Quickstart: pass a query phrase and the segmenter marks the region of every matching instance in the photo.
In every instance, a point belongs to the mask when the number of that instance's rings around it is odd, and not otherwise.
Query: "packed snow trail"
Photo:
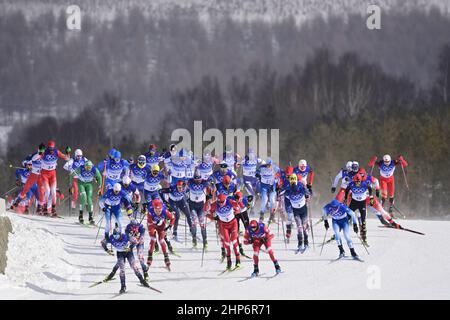
[[[170,255],[172,272],[165,270],[162,253],[157,254],[149,271],[150,285],[162,291],[162,294],[142,287],[128,265],[126,269],[127,294],[117,296],[120,286],[118,272],[113,281],[89,288],[94,282],[102,280],[108,275],[116,261],[116,257],[106,254],[100,246],[99,240],[102,236],[102,229],[95,246],[94,242],[98,229],[78,225],[74,216],[61,219],[5,213],[10,217],[15,232],[9,236],[7,276],[0,275],[0,299],[121,299],[450,299],[450,255],[446,254],[445,246],[450,240],[449,230],[450,222],[430,221],[401,221],[404,226],[425,232],[425,236],[387,228],[378,228],[379,221],[368,219],[369,256],[365,251],[356,235],[352,234],[356,251],[365,262],[346,260],[330,263],[338,257],[338,250],[334,241],[324,247],[323,254],[319,255],[321,242],[325,231],[322,224],[314,227],[316,250],[311,247],[303,254],[295,254],[295,231],[287,250],[282,240],[283,234],[277,225],[270,225],[276,236],[272,243],[283,273],[275,277],[275,268],[266,253],[260,252],[260,277],[249,279],[253,269],[253,261],[242,256],[242,269],[218,276],[225,268],[225,263],[220,263],[220,249],[217,244],[214,223],[208,225],[209,248],[204,257],[204,265],[201,269],[201,245],[195,250],[191,249],[191,240],[188,235],[188,244],[171,241],[180,257]],[[179,236],[184,243],[184,221],[180,219]],[[251,246],[244,246],[247,255],[252,256]],[[146,252],[148,248],[148,235],[146,235]],[[348,257],[349,249],[344,245]],[[328,232],[327,238],[333,233]]]

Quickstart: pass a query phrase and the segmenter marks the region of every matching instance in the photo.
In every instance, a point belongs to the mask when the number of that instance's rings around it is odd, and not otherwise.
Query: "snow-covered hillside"
[[[319,244],[325,235],[321,224],[314,229],[316,248],[298,255],[293,252],[295,244],[291,243],[286,250],[282,241],[282,233],[276,225],[272,228],[276,236],[273,247],[284,272],[275,278],[273,265],[265,253],[260,254],[260,278],[247,280],[253,268],[252,260],[243,258],[243,269],[222,275],[218,274],[226,267],[219,262],[220,251],[216,241],[214,223],[208,226],[210,249],[205,255],[204,264],[201,268],[201,250],[193,250],[183,244],[173,242],[181,257],[171,256],[173,270],[169,273],[163,266],[162,253],[156,256],[150,272],[150,284],[164,292],[160,294],[138,285],[138,281],[127,265],[127,294],[117,297],[120,286],[118,278],[112,282],[89,288],[94,281],[102,280],[110,271],[115,262],[115,258],[106,254],[100,247],[98,242],[94,245],[97,229],[76,225],[75,218],[55,219],[6,213],[12,221],[14,232],[9,239],[8,262],[5,276],[0,276],[0,299],[127,299],[310,299],[325,298],[348,299],[449,299],[450,274],[450,256],[444,253],[442,246],[450,240],[449,232],[450,222],[426,221],[399,221],[405,226],[425,232],[426,236],[417,235],[403,231],[379,228],[376,220],[368,220],[368,235],[370,256],[366,253],[358,239],[354,236],[356,250],[365,261],[364,263],[350,260],[331,262],[337,255],[338,251],[334,243],[326,245],[321,256]],[[184,221],[180,221],[180,235],[184,234]],[[248,246],[246,252],[250,254]]]
[[[327,16],[331,14],[342,16],[352,13],[365,14],[368,4],[376,4],[387,10],[396,10],[400,12],[406,12],[412,9],[428,10],[432,7],[439,8],[442,12],[450,13],[450,2],[446,0],[316,0],[192,0],[113,0],[79,0],[74,3],[80,6],[83,12],[93,17],[96,21],[111,20],[118,14],[126,14],[131,8],[136,7],[146,15],[158,18],[164,17],[176,10],[180,12],[196,12],[203,21],[208,21],[218,16],[225,15],[237,20],[262,20],[268,22],[275,22],[293,16],[299,24],[317,15]],[[68,2],[61,0],[4,0],[0,5],[0,11],[8,12],[22,9],[27,18],[31,19],[45,12],[52,11],[57,14],[66,9]]]

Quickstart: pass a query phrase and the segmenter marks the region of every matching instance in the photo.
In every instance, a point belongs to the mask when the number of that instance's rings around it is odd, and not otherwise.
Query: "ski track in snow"
[[[253,261],[242,256],[242,269],[218,275],[225,267],[225,263],[220,263],[220,249],[217,244],[214,223],[208,225],[209,250],[205,253],[203,269],[201,266],[201,244],[197,250],[191,249],[189,236],[187,245],[171,241],[175,249],[182,257],[171,256],[171,272],[165,270],[162,253],[155,256],[150,272],[150,285],[164,292],[161,294],[140,286],[130,267],[126,265],[127,293],[114,299],[449,299],[450,274],[450,256],[442,253],[442,245],[449,240],[448,230],[450,222],[399,220],[406,227],[423,231],[427,236],[418,235],[403,231],[377,227],[378,221],[370,219],[368,223],[369,256],[365,251],[356,235],[352,234],[356,250],[365,263],[348,260],[329,263],[339,255],[335,242],[326,245],[321,256],[319,243],[323,240],[324,232],[322,223],[314,228],[316,250],[312,247],[303,254],[295,254],[295,230],[287,251],[282,240],[283,234],[276,224],[270,227],[275,234],[273,246],[283,272],[275,278],[274,266],[265,252],[260,253],[260,278],[248,279],[253,270]],[[7,213],[13,224],[14,234],[10,234],[9,240],[6,276],[0,275],[0,299],[109,299],[119,292],[120,286],[118,272],[114,281],[89,288],[91,284],[104,278],[111,270],[116,261],[115,256],[109,256],[100,248],[99,239],[94,246],[97,229],[77,226],[75,217],[56,219]],[[178,233],[184,243],[184,221],[181,219]],[[378,273],[380,288],[376,289],[377,281],[371,281]],[[251,246],[244,246],[247,255],[251,255]],[[148,250],[148,234],[145,241]],[[327,239],[332,234],[329,229]],[[344,245],[348,256],[349,249]]]

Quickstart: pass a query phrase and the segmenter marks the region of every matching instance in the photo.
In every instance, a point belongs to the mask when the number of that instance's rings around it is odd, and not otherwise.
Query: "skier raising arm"
[[[388,212],[392,215],[393,211],[395,192],[395,182],[394,173],[396,165],[400,165],[405,169],[408,165],[408,164],[401,154],[397,160],[392,160],[389,154],[384,155],[382,160],[376,161],[377,157],[373,156],[368,165],[373,168],[376,164],[379,168],[380,172],[380,183],[382,195],[382,207],[385,203],[388,196],[389,198],[389,207]]]
[[[331,188],[331,192],[334,193],[336,190],[339,180],[343,180],[341,182],[340,190],[337,193],[336,198],[339,202],[343,202],[345,194],[345,191],[349,183],[351,182],[352,178],[352,166],[353,162],[352,161],[348,161],[345,169],[341,169],[335,177]]]

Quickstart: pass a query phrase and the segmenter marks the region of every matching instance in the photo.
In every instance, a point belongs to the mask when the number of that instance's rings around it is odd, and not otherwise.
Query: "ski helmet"
[[[114,155],[114,157],[113,157],[116,162],[119,162],[121,158],[121,152],[119,150],[115,150]]]
[[[156,152],[157,148],[158,147],[154,144],[150,144],[149,149],[150,152]]]
[[[330,206],[334,208],[338,207],[341,203],[336,199],[334,199],[330,202]]]
[[[122,180],[124,186],[127,186],[131,184],[131,180],[129,176],[125,175]]]
[[[56,145],[55,141],[54,140],[50,140],[49,142],[48,140],[47,147],[50,149],[54,149]]]
[[[298,164],[298,165],[301,170],[305,170],[307,166],[307,161],[303,159],[301,159]]]
[[[225,194],[221,193],[220,195],[219,193],[218,200],[219,204],[224,205],[227,199],[227,196]]]
[[[357,161],[353,161],[352,166],[352,171],[356,173],[357,171],[358,173],[360,166],[359,168],[359,163]]]
[[[362,179],[362,180],[366,180],[367,178],[367,171],[363,168],[359,168],[361,169],[357,172],[361,175]]]
[[[83,153],[81,149],[76,149],[74,154],[76,158],[77,157],[82,157],[83,155]]]
[[[273,163],[272,159],[270,157],[266,159],[266,164],[269,166],[271,166]]]
[[[160,172],[160,168],[158,164],[154,164],[152,167],[152,173],[154,173],[158,174]]]
[[[114,148],[110,149],[109,153],[108,154],[108,155],[111,159],[115,157],[115,154],[116,150],[117,149]]]
[[[231,177],[229,175],[225,175],[223,179],[223,183],[226,185],[229,185],[231,182]]]
[[[194,174],[193,179],[197,182],[201,181],[202,178],[200,172],[197,170],[195,170]]]
[[[291,184],[297,184],[298,180],[298,178],[296,174],[294,173],[289,176],[289,180]]]
[[[238,191],[234,193],[236,194],[235,195],[237,199],[237,200],[241,200],[243,197],[243,196],[242,192]]]
[[[292,166],[288,166],[286,169],[286,175],[288,176],[292,175],[294,171],[294,167]]]
[[[113,191],[116,193],[119,193],[120,192],[122,188],[120,183],[115,183],[113,187]]]
[[[352,170],[352,166],[353,162],[352,161],[348,161],[346,164],[346,167],[347,171],[351,171]]]
[[[145,167],[146,163],[146,157],[144,155],[140,155],[138,158],[137,163],[139,168],[141,168],[141,169]]]
[[[179,180],[176,185],[178,190],[181,191],[184,189],[185,183],[183,180]]]
[[[252,220],[249,225],[251,230],[253,231],[257,231],[259,229],[259,225],[257,221],[256,220]]]
[[[358,173],[354,176],[353,181],[357,182],[357,183],[362,181],[362,176]]]
[[[247,201],[250,203],[252,203],[254,198],[254,196],[250,194],[251,195],[247,195]]]
[[[206,162],[210,162],[211,158],[211,154],[210,154],[209,150],[205,150],[203,157],[204,161]]]
[[[119,227],[117,226],[116,226],[113,231],[113,238],[117,240],[119,240],[121,236],[121,231]]]
[[[89,171],[92,169],[93,165],[93,164],[89,159],[85,164],[85,169]]]
[[[383,156],[383,160],[384,162],[389,163],[391,162],[391,156],[388,154],[387,154]]]
[[[159,199],[155,199],[152,201],[152,205],[154,209],[161,209],[163,208],[163,204],[161,200]]]

